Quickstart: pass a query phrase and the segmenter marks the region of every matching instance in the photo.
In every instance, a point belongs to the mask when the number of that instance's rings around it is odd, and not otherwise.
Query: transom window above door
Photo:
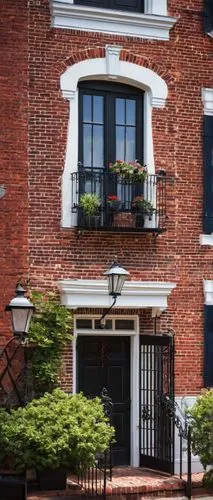
[[[144,12],[144,1],[142,0],[76,0],[73,2],[77,5],[81,5],[102,8],[104,8],[120,10],[136,12]]]

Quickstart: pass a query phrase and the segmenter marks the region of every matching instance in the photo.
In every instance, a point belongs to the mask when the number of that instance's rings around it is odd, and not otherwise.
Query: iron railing
[[[13,335],[7,342],[0,353],[0,407],[8,408],[22,406],[31,400],[32,400],[35,394],[33,385],[32,368],[31,363],[34,349],[23,343]]]
[[[165,394],[160,397],[160,402],[165,410],[171,421],[171,425],[175,425],[177,432],[177,439],[179,439],[179,451],[180,461],[179,472],[179,476],[184,482],[185,487],[185,491],[187,498],[191,499],[192,493],[192,477],[191,442],[191,427],[186,415],[182,413],[182,412],[177,403],[172,400]],[[185,454],[187,458],[186,460],[187,464],[186,480],[183,476],[183,454]]]
[[[164,172],[154,175],[148,175],[145,180],[137,181],[133,179],[127,179],[120,175],[99,169],[80,168],[79,171],[71,174],[71,206],[73,225],[83,229],[87,229],[111,231],[128,231],[160,233],[165,230],[166,214],[166,177]],[[80,202],[83,193],[97,194],[100,198],[101,203],[95,215],[89,217],[83,209]],[[138,196],[142,196],[152,204],[153,210],[147,213],[148,211],[138,212],[134,205],[133,200]],[[108,196],[117,196],[120,200],[116,203],[109,203]]]
[[[92,467],[85,467],[82,461],[79,465],[78,470],[78,483],[81,488],[90,496],[106,498],[106,485],[107,479],[111,480],[111,450],[98,454],[97,454],[95,462]]]
[[[78,466],[78,483],[81,488],[90,496],[106,498],[106,487],[107,479],[112,480],[112,446],[111,443],[109,449],[102,453],[97,453],[95,462],[92,466],[88,467],[82,461]],[[109,424],[113,423],[112,422],[113,400],[108,396],[108,390],[104,387],[102,390],[100,395],[105,414],[109,420]]]

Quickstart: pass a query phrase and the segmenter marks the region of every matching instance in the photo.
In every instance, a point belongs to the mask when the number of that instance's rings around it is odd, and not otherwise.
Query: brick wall
[[[170,0],[169,13],[179,18],[167,42],[130,38],[50,28],[49,0],[29,0],[29,136],[28,149],[29,171],[29,272],[32,286],[55,289],[57,280],[68,278],[101,278],[104,271],[110,264],[114,255],[118,255],[120,262],[130,272],[132,280],[168,281],[178,284],[170,297],[168,310],[161,318],[162,328],[172,327],[176,333],[176,393],[196,394],[202,386],[203,358],[203,300],[202,279],[213,279],[212,261],[213,249],[199,246],[199,236],[202,232],[203,174],[202,151],[202,127],[203,113],[201,99],[201,87],[212,87],[212,40],[203,33],[202,0]],[[103,57],[105,44],[119,43],[123,48],[121,58],[151,68],[164,78],[168,85],[169,94],[165,109],[153,109],[155,163],[158,168],[165,168],[172,181],[168,187],[168,210],[167,231],[155,239],[150,234],[108,234],[90,232],[79,236],[74,229],[60,229],[61,207],[61,179],[65,159],[69,105],[60,94],[59,76],[71,65],[86,58]],[[12,73],[22,101],[19,108],[19,121],[13,120],[13,127],[17,126],[16,141],[16,163],[9,146],[9,160],[5,162],[6,174],[10,171],[12,192],[18,196],[11,199],[7,196],[7,210],[15,209],[15,218],[19,218],[18,236],[21,240],[21,252],[16,252],[17,234],[12,235],[12,228],[7,226],[11,262],[6,275],[15,285],[15,273],[27,268],[27,242],[26,235],[27,213],[27,179],[26,162],[27,158],[26,123],[26,82],[27,76],[25,39],[27,31],[27,14],[24,2],[8,0],[3,6],[13,6],[14,11],[23,12],[21,37],[25,49],[18,48],[24,67],[21,78],[20,61],[16,61],[20,71]],[[15,104],[18,98],[7,88],[5,92]],[[70,383],[69,371],[71,360],[70,356],[67,360],[68,387]],[[148,312],[141,311],[141,322]],[[10,59],[16,65],[12,49]],[[11,285],[6,296],[1,298],[5,302],[11,289]],[[8,57],[5,66],[9,72]],[[10,166],[19,163],[19,169]],[[17,194],[19,182],[21,187]],[[11,220],[14,214],[10,213]]]
[[[28,160],[27,156],[28,144],[28,126],[27,122],[28,116],[28,19],[27,0],[1,0],[0,36],[1,40],[0,47],[0,136],[0,184],[4,184],[7,190],[5,197],[0,200],[0,325],[0,345],[4,344],[6,336],[10,335],[10,324],[4,312],[4,308],[14,294],[15,285],[21,274],[27,275],[28,267]]]

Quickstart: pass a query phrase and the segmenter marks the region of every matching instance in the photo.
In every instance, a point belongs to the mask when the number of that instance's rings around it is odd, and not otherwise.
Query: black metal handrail
[[[165,230],[166,214],[166,177],[164,172],[154,175],[148,175],[143,181],[136,178],[127,178],[121,175],[100,169],[84,168],[80,168],[79,171],[71,174],[71,209],[73,216],[73,224],[80,228],[113,231],[161,232]],[[99,197],[100,205],[96,212],[93,216],[88,217],[81,205],[81,196],[85,193],[95,194]],[[139,210],[134,203],[134,199],[139,196],[151,204],[152,208],[150,211],[145,208]],[[109,196],[115,196],[119,199],[114,203],[109,201]]]
[[[109,449],[102,453],[98,453],[96,456],[95,463],[89,467],[82,462],[78,466],[78,483],[83,490],[90,496],[101,497],[106,498],[106,485],[107,479],[112,480],[112,446],[110,443]],[[107,389],[104,387],[102,390],[100,395],[105,414],[109,420],[109,424],[111,424],[112,418],[113,402],[111,398],[109,397]]]
[[[162,405],[170,419],[172,424],[174,424],[178,431],[179,443],[180,464],[179,473],[179,477],[184,481],[185,487],[185,491],[187,498],[191,499],[192,493],[192,480],[191,453],[191,427],[186,414],[183,414],[177,403],[170,399],[168,395],[164,394],[160,396],[160,400]],[[186,481],[183,477],[183,452],[187,451],[187,468]],[[186,451],[183,445],[184,439],[186,442]]]
[[[109,465],[111,462],[110,456],[111,454],[111,450],[109,450],[102,453],[97,454],[95,462],[91,467],[85,466],[83,462],[80,463],[78,467],[78,484],[89,496],[100,497],[106,498],[106,486],[107,478],[111,479],[110,467]]]

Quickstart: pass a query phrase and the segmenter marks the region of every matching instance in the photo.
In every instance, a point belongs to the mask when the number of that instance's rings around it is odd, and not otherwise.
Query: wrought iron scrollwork
[[[162,404],[165,408],[168,416],[172,419],[175,425],[178,430],[178,435],[182,438],[187,440],[188,434],[188,424],[186,416],[182,414],[181,410],[176,402],[170,399],[166,394],[162,394],[159,398]],[[182,415],[183,421],[181,419],[177,414],[176,411],[177,411]]]
[[[149,405],[143,405],[141,409],[141,417],[144,421],[147,420],[147,421],[152,419],[152,414],[151,409],[147,406]]]
[[[113,407],[113,403],[112,398],[111,399],[108,395],[108,392],[106,388],[104,387],[101,391],[101,398],[102,404],[104,408],[105,415],[111,420],[112,416]]]

